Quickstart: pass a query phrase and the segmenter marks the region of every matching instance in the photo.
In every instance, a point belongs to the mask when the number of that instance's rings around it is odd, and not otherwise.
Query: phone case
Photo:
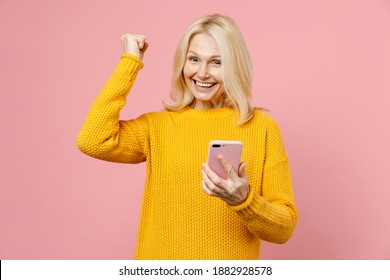
[[[227,179],[227,173],[224,167],[223,167],[218,159],[218,155],[224,155],[227,160],[232,164],[234,170],[238,175],[238,168],[240,163],[242,150],[243,145],[241,141],[214,140],[209,143],[208,158],[207,162],[210,168],[219,176],[224,179]]]

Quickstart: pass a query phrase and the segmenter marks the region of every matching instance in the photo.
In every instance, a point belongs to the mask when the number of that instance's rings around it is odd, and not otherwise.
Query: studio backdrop
[[[0,0],[0,120],[1,124],[0,213],[0,259],[134,259],[146,164],[132,165],[110,163],[93,159],[81,153],[76,146],[76,138],[92,102],[116,66],[122,53],[121,35],[125,33],[145,34],[150,45],[144,59],[144,66],[121,114],[122,119],[136,118],[143,113],[162,109],[162,100],[168,100],[174,50],[187,25],[205,14],[219,13],[231,16],[241,28],[252,56],[254,72],[253,92],[256,105],[267,108],[280,126],[289,158],[299,215],[299,220],[294,235],[287,244],[277,245],[264,242],[261,257],[265,259],[390,259],[390,145],[390,0],[330,0],[326,1],[286,0],[219,1],[215,0],[181,1],[177,0],[151,1],[118,0],[114,1],[54,1]]]

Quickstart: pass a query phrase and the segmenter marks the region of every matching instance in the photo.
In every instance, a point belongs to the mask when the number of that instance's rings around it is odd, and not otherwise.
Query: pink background
[[[91,159],[77,150],[75,140],[91,103],[115,67],[121,54],[120,35],[127,32],[146,34],[150,45],[144,59],[145,65],[122,113],[122,118],[133,118],[145,112],[161,109],[161,100],[167,98],[174,50],[181,35],[192,21],[202,15],[217,12],[232,16],[243,31],[254,61],[254,93],[256,105],[267,107],[280,125],[289,154],[300,218],[294,236],[286,245],[264,243],[261,255],[265,259],[390,259],[390,147],[390,124],[390,0],[339,0],[217,1],[209,0],[187,1],[54,1],[50,0],[30,1],[0,0],[0,120],[1,124],[0,215],[0,259],[131,259],[134,253],[146,165],[121,165]]]

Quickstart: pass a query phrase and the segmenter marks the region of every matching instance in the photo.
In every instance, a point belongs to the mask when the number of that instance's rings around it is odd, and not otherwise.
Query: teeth
[[[195,81],[198,86],[209,88],[213,86],[215,84],[211,83],[203,83],[196,81]]]

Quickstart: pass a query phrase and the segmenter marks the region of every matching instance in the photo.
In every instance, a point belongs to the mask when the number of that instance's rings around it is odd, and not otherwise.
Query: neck
[[[217,100],[219,101],[206,101],[196,100],[195,107],[194,105],[194,109],[198,110],[211,109],[221,108],[226,107],[222,99]]]

